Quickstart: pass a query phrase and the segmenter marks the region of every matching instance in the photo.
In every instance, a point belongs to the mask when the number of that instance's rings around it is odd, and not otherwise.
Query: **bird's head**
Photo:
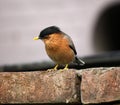
[[[61,29],[60,31],[59,27],[53,26],[49,26],[51,27],[48,27],[42,30],[39,35],[38,37],[34,37],[34,40],[42,39],[46,39],[49,35],[57,33],[61,33]]]

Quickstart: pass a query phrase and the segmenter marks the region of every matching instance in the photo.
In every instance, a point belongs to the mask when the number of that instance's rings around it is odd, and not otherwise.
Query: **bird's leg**
[[[68,64],[66,64],[63,70],[62,68],[60,71],[68,70]]]
[[[56,71],[58,66],[58,64],[53,68],[54,70],[55,71]]]
[[[56,71],[58,66],[58,63],[53,69],[50,69],[46,70],[50,72],[51,71]]]
[[[64,69],[64,70],[68,70],[68,65],[67,63]]]

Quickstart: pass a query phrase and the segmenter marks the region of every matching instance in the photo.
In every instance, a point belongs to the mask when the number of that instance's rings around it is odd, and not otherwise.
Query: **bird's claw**
[[[56,69],[52,68],[54,69],[50,69],[46,70],[49,72],[58,70]]]
[[[57,71],[58,64],[52,69],[48,69],[47,71],[49,72],[53,71]],[[67,70],[68,70],[68,65],[67,63],[64,69],[60,69],[61,72]]]

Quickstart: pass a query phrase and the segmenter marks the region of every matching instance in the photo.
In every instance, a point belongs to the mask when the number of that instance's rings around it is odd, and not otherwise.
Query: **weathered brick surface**
[[[39,72],[41,71],[33,72],[1,72],[0,75],[0,103],[61,103],[78,102],[79,100],[79,92],[78,94],[79,89],[79,85],[80,81],[78,79],[76,74],[74,70],[68,70],[70,71],[66,71],[60,72],[62,71],[46,72]]]
[[[120,67],[115,67],[111,68],[95,68],[83,69],[78,71],[76,70],[58,71],[54,71],[50,72],[44,71],[23,72],[0,72],[0,103],[71,103],[69,102],[88,104],[103,103],[105,102],[110,103],[110,105],[119,105],[120,103]],[[115,102],[115,104],[111,104],[110,102],[113,102],[111,101]]]
[[[98,103],[107,102],[116,101],[120,101],[120,68],[118,67],[114,68],[115,67],[111,68],[95,68],[83,70],[84,71],[77,73],[82,76],[81,89],[81,97],[82,103],[86,104],[91,103]]]

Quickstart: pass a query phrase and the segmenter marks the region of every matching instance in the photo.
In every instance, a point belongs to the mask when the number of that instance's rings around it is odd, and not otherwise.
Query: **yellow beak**
[[[39,37],[34,37],[33,40],[39,40]]]

